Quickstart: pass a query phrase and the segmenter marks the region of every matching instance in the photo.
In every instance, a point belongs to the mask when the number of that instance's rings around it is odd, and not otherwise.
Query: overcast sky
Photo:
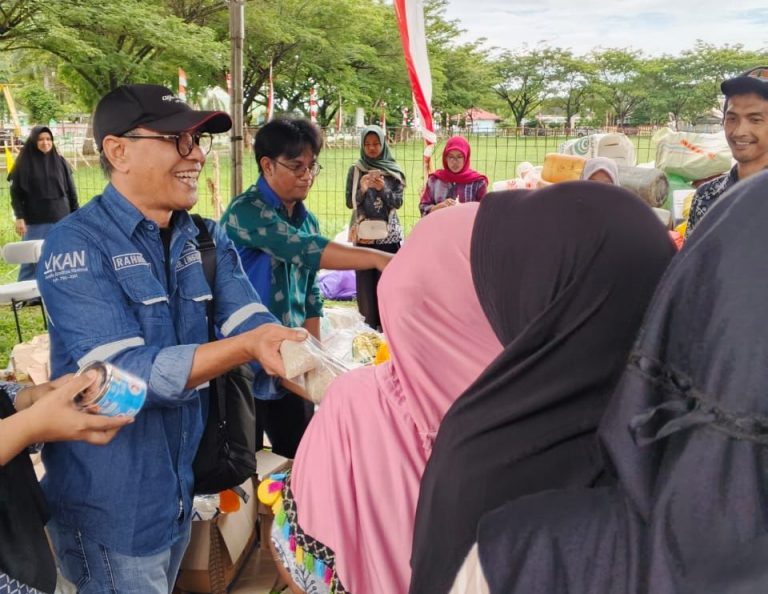
[[[489,45],[515,50],[527,42],[531,47],[542,41],[553,47],[569,48],[578,54],[585,54],[594,48],[635,48],[651,55],[677,54],[682,50],[692,48],[697,39],[717,45],[741,43],[748,49],[768,48],[768,0],[486,0],[449,0],[444,16],[451,20],[457,20],[467,32],[462,40],[470,41],[485,36]]]

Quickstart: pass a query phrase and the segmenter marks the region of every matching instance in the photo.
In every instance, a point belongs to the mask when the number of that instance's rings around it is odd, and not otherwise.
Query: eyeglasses
[[[446,155],[446,160],[448,161],[457,162],[466,160],[464,155],[453,156],[455,155]]]
[[[273,161],[289,170],[297,178],[303,177],[308,172],[312,177],[316,177],[322,171],[322,167],[319,163],[315,162],[310,166],[306,166],[299,164],[294,166],[283,163],[275,158]]]
[[[177,134],[156,135],[144,134],[125,134],[121,137],[136,139],[160,139],[168,141],[175,141],[177,152],[183,159],[191,154],[196,146],[199,146],[203,153],[207,155],[210,151],[213,139],[212,135],[208,133],[197,133],[184,132]]]

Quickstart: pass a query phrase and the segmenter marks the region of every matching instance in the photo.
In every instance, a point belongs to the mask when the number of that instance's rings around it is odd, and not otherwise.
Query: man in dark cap
[[[720,88],[726,98],[724,109],[724,129],[726,138],[736,163],[730,171],[698,188],[692,202],[686,232],[686,239],[704,215],[728,188],[736,183],[768,167],[768,67],[762,66],[750,70],[736,77],[723,81]]]
[[[44,486],[53,516],[48,528],[64,575],[78,586],[79,592],[170,593],[190,534],[194,479],[192,464],[204,426],[200,398],[209,380],[245,362],[258,360],[268,372],[283,373],[278,344],[284,339],[301,339],[303,333],[278,326],[244,275],[234,246],[213,221],[204,221],[216,245],[217,268],[214,286],[208,287],[197,240],[199,229],[187,211],[198,201],[198,180],[214,133],[226,132],[232,125],[227,113],[194,111],[168,89],[157,85],[126,85],[111,92],[100,100],[94,115],[94,135],[109,182],[103,193],[56,226],[47,239],[37,279],[50,316],[52,377],[72,372],[94,360],[105,360],[147,381],[146,405],[116,441],[101,449],[82,443],[50,444],[43,453],[47,472]],[[209,344],[205,303],[214,296],[215,324],[223,339]]]

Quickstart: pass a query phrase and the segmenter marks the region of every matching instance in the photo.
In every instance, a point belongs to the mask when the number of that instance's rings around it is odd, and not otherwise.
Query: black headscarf
[[[749,577],[740,573],[734,554],[754,560],[768,557],[764,551],[768,544],[768,357],[768,278],[766,274],[764,222],[768,216],[768,171],[735,185],[713,208],[671,266],[659,288],[626,369],[598,431],[619,482],[616,487],[591,490],[560,491],[524,498],[494,511],[482,520],[478,535],[481,563],[494,593],[674,594],[685,592],[765,592],[766,572],[754,571]],[[752,590],[744,581],[752,578]]]
[[[608,398],[622,370],[652,292],[675,251],[664,229],[647,205],[623,189],[592,182],[572,182],[532,192],[489,193],[480,206],[473,232],[471,257],[475,286],[487,316],[505,350],[455,403],[442,422],[421,484],[413,545],[411,594],[442,594],[448,590],[463,559],[474,540],[480,515],[515,497],[552,488],[593,485],[603,470],[594,434]],[[501,278],[497,271],[509,271]]]
[[[26,195],[38,199],[54,199],[67,196],[69,187],[68,182],[69,172],[65,161],[58,152],[54,144],[48,153],[44,153],[38,149],[37,144],[40,134],[44,132],[50,134],[53,141],[53,135],[49,127],[43,126],[38,126],[33,128],[29,135],[9,177],[14,183],[18,183]]]

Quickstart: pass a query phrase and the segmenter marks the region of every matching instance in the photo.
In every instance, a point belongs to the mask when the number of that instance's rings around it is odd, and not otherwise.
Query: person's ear
[[[102,142],[102,149],[105,156],[112,166],[114,170],[123,173],[128,173],[128,167],[127,140],[116,136],[107,135]]]
[[[273,160],[266,156],[264,156],[259,160],[259,164],[265,176],[271,177],[274,173],[274,165]]]

